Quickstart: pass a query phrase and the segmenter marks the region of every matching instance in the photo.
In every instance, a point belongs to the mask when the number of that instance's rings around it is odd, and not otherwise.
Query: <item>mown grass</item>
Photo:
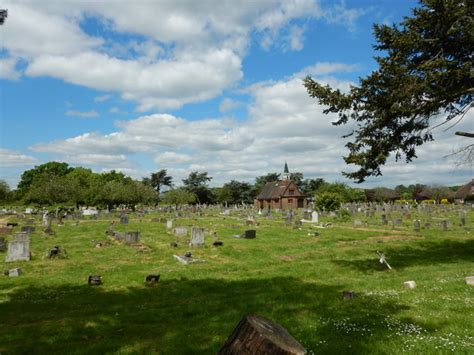
[[[179,218],[174,225],[203,226],[209,231],[216,231],[224,247],[212,247],[212,237],[206,236],[206,247],[192,250],[196,257],[206,260],[203,264],[181,265],[172,256],[189,250],[185,237],[177,238],[167,231],[164,223],[151,222],[152,214],[142,218],[131,216],[129,225],[117,225],[116,230],[139,230],[142,247],[128,246],[109,239],[110,244],[96,249],[91,240],[106,240],[105,231],[113,217],[96,220],[82,220],[79,225],[67,220],[64,226],[53,226],[55,237],[43,237],[39,227],[31,237],[32,261],[5,263],[3,253],[0,262],[2,270],[20,266],[24,274],[18,278],[0,277],[0,353],[128,353],[215,354],[244,314],[253,313],[269,318],[282,325],[312,353],[426,353],[447,352],[472,353],[474,346],[473,298],[474,288],[465,284],[464,277],[474,274],[474,243],[471,211],[464,227],[457,225],[457,213],[445,212],[452,222],[448,231],[442,231],[434,222],[430,229],[415,233],[409,220],[397,227],[377,225],[377,217],[369,219],[370,225],[357,229],[349,222],[333,222],[333,227],[318,230],[305,223],[300,230],[284,226],[282,219],[270,220],[260,218],[255,241],[230,237],[245,231],[245,220],[236,216],[223,217],[216,212],[207,212],[205,216],[196,218]],[[43,259],[44,253],[56,244],[67,250],[69,258],[55,260]],[[160,283],[152,287],[144,285],[144,276],[153,273],[162,274]],[[102,274],[104,284],[95,288],[87,285],[88,274]],[[390,271],[378,262],[376,250],[383,250],[394,270]],[[341,295],[342,290],[354,290],[359,297],[344,301]],[[404,288],[403,281],[416,280],[417,288],[410,290]],[[179,248],[170,248],[169,243],[177,239]],[[321,232],[319,237],[308,236],[314,230]]]

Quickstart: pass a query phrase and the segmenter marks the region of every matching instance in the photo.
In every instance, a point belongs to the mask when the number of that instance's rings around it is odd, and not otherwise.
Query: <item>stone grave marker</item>
[[[128,216],[124,215],[121,215],[120,218],[120,223],[123,224],[128,224],[129,220],[128,221]]]
[[[173,227],[173,221],[172,219],[168,219],[166,222],[166,228],[168,229],[172,229]]]
[[[159,282],[160,278],[160,274],[150,274],[145,277],[145,281],[147,284],[151,284]]]
[[[24,226],[21,228],[21,232],[25,232],[30,234],[35,232],[35,227],[33,226]]]
[[[448,229],[448,222],[447,220],[443,220],[441,223],[442,229],[443,231],[447,231]]]
[[[343,300],[348,300],[352,299],[356,296],[354,291],[349,291],[345,290],[347,291],[342,291],[342,294]]]
[[[30,243],[30,239],[28,234],[23,232],[17,232],[14,237],[15,238],[8,243],[8,249],[6,258],[6,262],[23,261],[30,261],[30,252],[29,247]]]
[[[5,276],[14,277],[18,277],[22,274],[22,270],[19,268],[15,268],[13,269],[7,270],[4,272]]]
[[[314,223],[318,223],[319,221],[319,216],[317,211],[313,211],[311,214],[311,222]]]
[[[243,238],[248,239],[255,239],[256,237],[256,230],[246,230],[243,236]]]
[[[460,226],[465,226],[466,224],[466,219],[465,217],[461,217],[460,220]]]
[[[364,225],[363,221],[359,220],[354,220],[353,224],[355,228],[356,227],[359,227]]]
[[[414,281],[408,281],[404,282],[404,284],[405,288],[412,289],[416,288],[416,282]]]
[[[124,242],[127,244],[135,244],[139,242],[140,238],[140,232],[136,231],[127,231],[129,232],[125,232],[124,238]]]
[[[188,233],[188,229],[185,227],[175,227],[173,231],[173,233],[177,236],[186,236]]]
[[[88,284],[92,286],[94,285],[97,286],[102,284],[102,277],[99,275],[89,275],[88,280]]]
[[[467,285],[474,285],[474,276],[467,276],[466,278],[465,276],[465,281]]]
[[[204,239],[205,229],[200,227],[193,227],[191,231],[191,239],[189,245],[189,246],[194,247],[203,247],[204,245]]]
[[[287,330],[278,324],[259,316],[252,315],[248,315],[242,318],[217,354],[219,355],[246,354],[260,355],[267,354],[296,355],[303,355],[307,353],[306,349],[295,339],[289,334]]]
[[[419,220],[415,220],[414,223],[414,231],[416,232],[420,232],[421,225]]]

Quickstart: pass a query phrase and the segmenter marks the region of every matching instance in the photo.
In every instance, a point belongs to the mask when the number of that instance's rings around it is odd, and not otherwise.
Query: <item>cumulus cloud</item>
[[[26,63],[25,74],[32,77],[48,76],[102,91],[119,93],[123,99],[137,102],[139,111],[175,109],[189,103],[199,102],[213,98],[242,79],[242,61],[250,45],[253,33],[267,47],[283,42],[287,43],[286,47],[292,50],[303,49],[304,30],[292,22],[300,19],[315,20],[322,19],[335,22],[333,12],[322,9],[315,0],[257,1],[241,2],[229,1],[210,1],[188,2],[164,1],[126,2],[105,1],[93,2],[76,1],[40,3],[36,1],[28,0],[20,2],[8,1],[3,5],[9,9],[11,17],[0,33],[2,47],[13,59],[22,58]],[[84,19],[93,18],[114,34],[127,33],[141,38],[118,43],[113,42],[105,34],[87,33],[87,28],[82,26]],[[357,16],[353,14],[344,23],[354,20]],[[336,5],[341,9],[348,10],[342,5]],[[160,14],[159,22],[155,14]],[[10,70],[9,77],[14,77]]]
[[[0,78],[3,79],[16,80],[20,78],[21,77],[21,73],[15,68],[16,66],[16,59],[12,58],[4,58],[0,59]]]
[[[38,162],[38,160],[31,156],[25,155],[17,151],[10,150],[8,149],[0,148],[0,161],[2,166],[5,167],[26,166],[34,164]]]
[[[301,171],[308,177],[322,177],[331,181],[351,182],[343,178],[340,172],[350,170],[342,158],[348,152],[344,146],[346,140],[340,137],[348,132],[348,127],[332,126],[335,116],[323,114],[323,107],[309,97],[298,74],[282,80],[258,83],[246,91],[253,98],[248,109],[249,116],[245,121],[223,118],[192,120],[168,114],[145,115],[129,121],[118,121],[114,132],[106,134],[93,132],[62,140],[36,144],[30,148],[34,151],[75,156],[77,161],[89,161],[88,155],[96,155],[93,159],[98,163],[102,160],[110,169],[122,167],[138,174],[149,175],[145,167],[129,166],[137,153],[150,158],[159,168],[166,168],[176,182],[184,178],[193,170],[206,171],[213,177],[213,185],[219,185],[231,179],[253,181],[256,176],[282,171],[284,162],[288,161],[291,171]],[[452,148],[465,143],[451,133],[438,130],[435,141],[419,148],[419,159],[408,165],[402,162],[390,161],[383,169],[383,178],[370,178],[362,187],[378,185],[394,186],[403,183],[432,183],[457,184],[469,179],[472,174],[472,167],[456,167],[453,161],[442,157],[452,152]],[[324,74],[347,70],[353,66],[341,63],[325,63],[314,66],[316,72]],[[346,91],[350,82],[322,76],[321,81]],[[469,115],[455,129],[468,130],[473,117]]]

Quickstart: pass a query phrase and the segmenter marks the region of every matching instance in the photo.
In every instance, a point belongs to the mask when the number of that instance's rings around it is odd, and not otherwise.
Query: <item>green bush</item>
[[[316,195],[316,205],[320,210],[327,211],[333,211],[338,210],[340,206],[343,198],[337,193],[331,192],[324,192]]]

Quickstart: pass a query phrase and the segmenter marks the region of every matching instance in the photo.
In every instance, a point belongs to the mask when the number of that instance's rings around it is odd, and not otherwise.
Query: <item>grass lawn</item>
[[[269,220],[260,217],[256,240],[231,238],[245,230],[245,220],[232,215],[224,218],[216,212],[209,211],[196,219],[181,218],[173,222],[175,226],[203,226],[208,231],[216,231],[223,247],[213,247],[211,237],[206,234],[206,247],[192,250],[195,256],[207,262],[185,266],[173,258],[173,254],[183,255],[188,249],[185,236],[178,238],[179,248],[170,248],[169,243],[178,239],[167,231],[164,223],[151,222],[151,218],[164,215],[147,215],[141,220],[132,214],[129,225],[116,225],[116,231],[141,231],[141,246],[127,246],[109,238],[110,244],[100,248],[94,247],[93,240],[106,240],[105,231],[113,217],[82,221],[79,225],[68,219],[63,226],[53,225],[55,237],[43,237],[39,223],[31,237],[32,261],[5,263],[6,252],[0,254],[1,271],[19,266],[24,274],[17,278],[0,276],[0,351],[2,355],[14,353],[122,353],[215,354],[244,314],[250,313],[266,317],[282,325],[311,353],[441,353],[445,352],[474,353],[474,286],[467,286],[463,278],[474,274],[473,212],[468,212],[466,226],[460,227],[457,212],[447,212],[451,224],[448,231],[442,231],[434,215],[430,228],[414,233],[411,220],[403,219],[400,227],[383,226],[375,216],[364,228],[355,228],[351,222],[334,222],[331,228],[317,229],[305,223],[300,230],[285,226],[281,218]],[[66,248],[69,258],[52,260],[43,258],[48,249],[56,245]],[[145,286],[144,276],[154,273],[161,273],[161,280],[156,286]],[[89,274],[103,275],[103,286],[87,286]],[[393,270],[389,270],[378,261],[377,250],[383,250]],[[342,300],[343,290],[353,290],[358,296],[351,300]],[[404,289],[403,281],[416,280],[416,289]],[[320,237],[308,236],[315,230],[320,232]]]

